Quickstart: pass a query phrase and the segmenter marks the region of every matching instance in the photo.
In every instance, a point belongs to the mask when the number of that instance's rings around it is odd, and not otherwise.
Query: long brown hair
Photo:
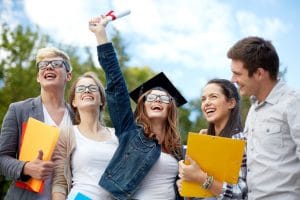
[[[75,97],[75,89],[78,82],[80,80],[83,78],[89,78],[93,80],[95,82],[99,89],[100,97],[102,103],[99,108],[99,121],[100,121],[102,125],[104,125],[103,114],[104,108],[105,110],[106,100],[105,91],[103,86],[101,82],[98,78],[96,74],[93,72],[87,72],[77,78],[73,83],[70,89],[69,94],[69,98],[68,100],[71,107],[73,111],[75,116],[74,123],[76,125],[81,123],[80,115],[77,108],[72,105],[72,103]]]
[[[166,151],[166,152],[171,154],[177,159],[181,159],[182,153],[181,149],[180,136],[178,129],[178,109],[175,101],[173,97],[171,101],[168,105],[168,112],[167,119],[165,123],[165,135],[161,145]],[[151,131],[152,129],[151,123],[149,117],[147,116],[144,104],[145,100],[145,96],[149,94],[152,90],[160,90],[165,92],[169,95],[167,91],[162,88],[154,88],[150,90],[149,90],[140,96],[138,100],[135,115],[137,123],[143,127],[145,135],[151,138],[155,139],[155,134]]]

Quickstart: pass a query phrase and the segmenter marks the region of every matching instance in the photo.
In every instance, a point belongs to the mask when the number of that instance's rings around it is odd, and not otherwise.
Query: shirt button
[[[247,171],[250,172],[250,169],[248,167]]]
[[[252,128],[251,131],[254,132],[254,128]]]
[[[269,132],[271,130],[267,129],[266,132]]]

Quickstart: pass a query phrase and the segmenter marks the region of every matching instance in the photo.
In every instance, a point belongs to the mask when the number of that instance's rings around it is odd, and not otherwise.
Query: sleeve
[[[106,43],[97,47],[98,57],[99,62],[105,73],[106,79],[106,93],[108,106],[110,117],[114,126],[116,135],[118,138],[121,137],[121,134],[127,131],[135,128],[135,123],[133,113],[131,109],[130,99],[127,87],[119,65],[116,54],[112,45],[112,43]]]
[[[68,187],[66,178],[64,174],[65,165],[66,165],[68,156],[67,155],[69,145],[67,144],[68,136],[68,132],[70,128],[69,129],[65,128],[61,130],[61,131],[57,144],[53,153],[52,159],[55,165],[54,169],[53,178],[52,189],[52,193],[57,193],[55,192],[61,193],[65,195],[67,195],[68,191]]]
[[[17,113],[16,107],[14,103],[10,105],[6,114],[3,121],[2,126],[0,138],[0,174],[1,174],[8,178],[15,180],[20,180],[23,176],[22,175],[22,171],[25,164],[26,163],[17,159],[19,147],[19,133],[21,133],[21,126],[18,122],[16,113]]]
[[[291,136],[296,146],[296,153],[298,158],[300,159],[300,118],[300,111],[299,113],[300,107],[300,94],[296,94],[294,98],[291,98],[292,100],[290,104],[288,105],[286,109],[287,121],[290,131]]]

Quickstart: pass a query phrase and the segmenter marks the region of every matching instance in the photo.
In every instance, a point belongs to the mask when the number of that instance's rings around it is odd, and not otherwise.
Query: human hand
[[[43,151],[41,150],[39,150],[37,158],[34,160],[26,163],[23,169],[23,173],[24,175],[28,175],[36,179],[40,179],[44,180],[48,178],[52,175],[54,167],[54,163],[51,161],[43,161]]]
[[[107,37],[105,29],[106,26],[109,21],[109,20],[106,16],[102,15],[101,16],[93,18],[89,21],[89,30],[95,34],[98,44],[103,44],[107,42]]]
[[[207,175],[203,171],[197,163],[187,155],[186,156],[186,160],[191,164],[185,164],[183,160],[179,161],[179,177],[183,180],[191,182],[203,183],[204,182]]]
[[[201,129],[199,132],[199,134],[207,134],[208,132],[207,133],[208,129]]]
[[[182,189],[182,179],[178,179],[176,182],[176,183],[179,193],[181,193]]]

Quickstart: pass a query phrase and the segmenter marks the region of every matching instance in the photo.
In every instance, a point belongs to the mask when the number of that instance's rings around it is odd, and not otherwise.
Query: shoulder
[[[40,102],[40,97],[36,97],[34,98],[29,98],[21,101],[15,102],[10,104],[10,108],[18,108],[23,109],[34,106]]]
[[[114,135],[115,135],[115,128],[110,127],[106,127],[106,130],[110,133]]]
[[[65,126],[60,129],[60,138],[63,139],[70,139],[74,138],[74,131],[75,125],[71,126]]]
[[[106,128],[106,129],[111,136],[112,136],[113,140],[118,141],[119,140],[115,133],[115,128],[107,127]]]
[[[238,132],[240,133],[237,133],[233,135],[232,136],[233,139],[239,139],[246,140],[246,135],[242,132]]]

